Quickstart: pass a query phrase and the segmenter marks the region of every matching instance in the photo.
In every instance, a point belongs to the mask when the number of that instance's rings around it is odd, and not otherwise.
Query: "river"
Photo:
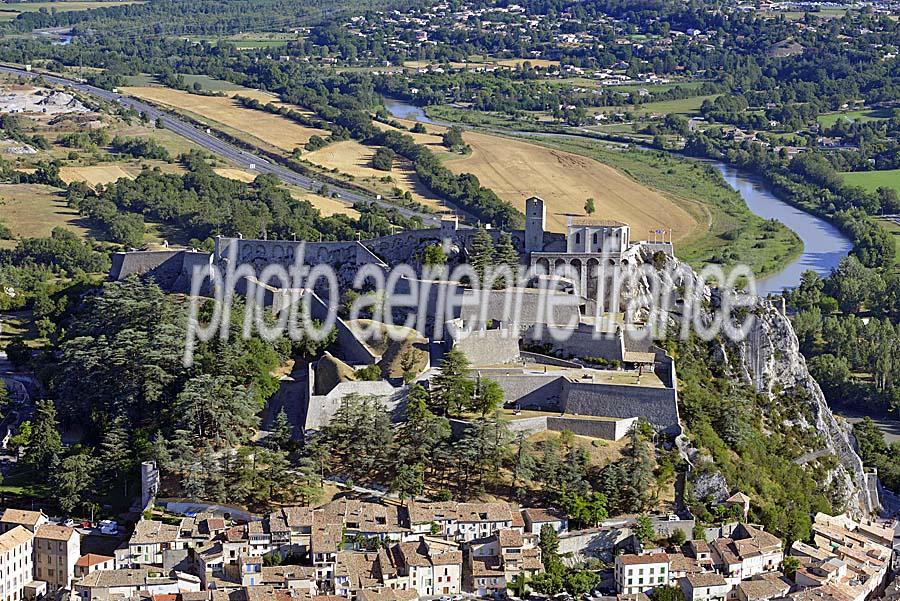
[[[726,182],[740,194],[752,212],[766,219],[776,219],[795,232],[803,242],[804,248],[802,254],[786,266],[783,270],[757,282],[757,293],[764,296],[770,293],[781,293],[784,289],[796,287],[799,283],[801,274],[807,270],[812,270],[826,277],[852,249],[852,242],[833,225],[821,218],[801,210],[777,198],[757,176],[737,169],[719,161],[710,161],[722,174]],[[393,117],[431,123],[438,123],[427,116],[422,108],[391,98],[383,98],[386,107]],[[508,132],[534,136],[535,132]]]

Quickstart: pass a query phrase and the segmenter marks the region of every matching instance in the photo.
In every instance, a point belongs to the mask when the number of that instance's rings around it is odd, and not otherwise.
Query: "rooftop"
[[[49,524],[44,524],[39,526],[35,534],[35,538],[47,539],[61,541],[67,541],[71,540],[73,536],[79,536],[76,530],[73,528],[65,526]]]
[[[33,533],[22,526],[15,526],[14,528],[0,535],[0,551],[7,551],[15,548],[32,540],[34,537]]]
[[[617,556],[616,561],[624,565],[669,564],[669,558],[667,554],[663,553],[650,553],[648,554],[640,555],[626,554]]]

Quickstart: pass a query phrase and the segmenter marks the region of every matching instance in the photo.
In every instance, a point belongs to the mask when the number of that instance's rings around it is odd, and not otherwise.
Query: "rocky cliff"
[[[804,356],[800,352],[798,339],[788,318],[771,302],[760,299],[753,311],[756,317],[753,327],[745,340],[732,345],[736,352],[736,368],[744,380],[753,385],[758,392],[767,396],[771,403],[778,403],[780,397],[790,393],[793,398],[805,399],[806,407],[790,415],[791,427],[814,431],[821,445],[796,460],[800,464],[830,455],[838,459],[836,465],[827,471],[829,481],[822,483],[841,494],[847,510],[857,514],[870,514],[878,510],[878,501],[871,492],[861,459],[855,451],[848,424],[836,418],[829,408],[819,385],[809,373]]]
[[[715,359],[722,365],[729,381],[746,383],[757,391],[767,429],[791,429],[803,441],[802,454],[794,460],[799,469],[815,467],[817,475],[824,474],[821,485],[838,509],[843,508],[857,516],[873,514],[879,507],[872,477],[868,479],[861,460],[855,449],[849,425],[835,417],[828,406],[821,389],[809,372],[790,321],[784,314],[781,304],[757,297],[749,309],[753,322],[748,335],[742,341],[731,341],[723,336],[718,337]],[[690,302],[684,295],[693,296],[693,307],[702,307],[704,312],[718,305],[719,293],[703,285],[697,285],[697,274],[688,266],[670,257],[663,258],[657,255],[644,257],[645,262],[654,264],[662,277],[664,287],[671,287],[680,298],[670,306],[669,332],[678,331],[681,326],[678,320]],[[701,495],[713,497],[726,493],[729,487],[720,473],[706,473],[698,486],[704,489]],[[627,289],[626,297],[639,298],[654,288],[645,280]],[[704,453],[692,448],[684,448],[693,461],[700,459]],[[649,313],[645,311],[642,317],[649,318]]]

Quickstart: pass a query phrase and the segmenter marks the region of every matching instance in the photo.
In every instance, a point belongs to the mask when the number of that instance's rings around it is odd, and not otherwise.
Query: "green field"
[[[840,119],[844,119],[848,121],[859,121],[864,122],[891,118],[893,115],[893,109],[865,109],[861,110],[824,114],[819,116],[817,120],[820,126],[825,127],[831,127]]]
[[[865,190],[874,191],[880,187],[892,188],[900,194],[900,169],[893,170],[850,172],[842,173],[845,182],[850,185],[863,187]]]
[[[5,20],[14,20],[20,13],[27,12],[37,12],[43,9],[48,11],[53,10],[59,12],[80,11],[99,8],[129,4],[135,4],[140,2],[133,0],[86,1],[76,0],[69,1],[63,0],[61,1],[37,2],[17,2],[3,3],[0,7],[0,21]]]
[[[591,140],[565,140],[534,137],[535,142],[593,158],[617,169],[643,185],[659,191],[696,216],[697,220],[707,225],[706,230],[676,246],[676,256],[697,267],[710,262],[729,264],[744,263],[749,265],[758,278],[777,272],[802,252],[802,243],[792,231],[780,224],[768,222],[752,213],[737,192],[730,188],[715,169],[701,162],[665,153],[612,147]]]
[[[195,83],[199,84],[202,90],[209,92],[221,92],[245,90],[248,88],[226,81],[212,78],[206,75],[186,74],[181,74],[181,76],[189,88],[192,88]],[[142,87],[160,84],[151,74],[140,74],[125,77],[125,86],[132,87]]]
[[[878,219],[878,223],[891,234],[894,240],[896,249],[895,261],[895,265],[900,265],[900,225],[896,221],[885,219]]]
[[[650,102],[638,105],[630,105],[610,107],[605,107],[592,111],[594,112],[617,113],[632,112],[636,114],[647,114],[651,113],[664,114],[668,114],[673,113],[688,116],[694,116],[698,114],[701,105],[706,99],[713,100],[718,96],[718,94],[710,95],[698,96],[674,100]]]

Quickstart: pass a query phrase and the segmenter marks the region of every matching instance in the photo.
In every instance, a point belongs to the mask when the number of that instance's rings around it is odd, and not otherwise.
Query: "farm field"
[[[591,196],[596,200],[598,218],[628,222],[637,237],[650,230],[664,226],[675,228],[675,241],[697,234],[701,230],[700,218],[658,192],[641,184],[614,168],[588,157],[518,139],[467,131],[463,135],[465,141],[473,150],[468,156],[451,155],[441,143],[441,134],[447,128],[432,124],[425,124],[428,134],[408,134],[444,158],[446,167],[456,173],[471,173],[477,176],[480,182],[524,212],[525,198],[536,195],[544,199],[547,205],[547,226],[550,231],[566,232],[568,216],[584,216],[584,201]],[[398,119],[404,126],[411,127],[416,122]],[[376,122],[376,126],[386,129],[390,127]]]
[[[850,172],[842,173],[843,178],[847,184],[862,187],[870,191],[874,191],[880,187],[892,188],[900,194],[900,169],[893,170]]]
[[[49,236],[54,227],[63,227],[83,236],[89,231],[82,216],[73,208],[67,206],[64,191],[49,186],[28,184],[0,184],[0,213],[3,223],[8,226],[17,238]],[[15,241],[0,241],[0,246],[11,247],[15,245]]]
[[[326,169],[335,169],[341,173],[352,176],[355,180],[366,179],[366,187],[374,189],[387,198],[392,188],[396,187],[404,192],[409,191],[414,200],[437,210],[446,210],[440,199],[432,194],[419,180],[411,163],[407,159],[395,158],[393,170],[388,172],[375,169],[370,165],[377,147],[363,145],[355,140],[346,140],[331,144],[319,150],[303,155],[303,159],[313,164]],[[378,180],[388,176],[394,181],[383,183]]]
[[[133,179],[133,175],[125,170],[120,165],[114,164],[105,164],[101,165],[78,167],[60,167],[60,178],[67,184],[77,181],[81,181],[86,182],[89,186],[94,187],[111,183],[123,178]]]
[[[818,116],[817,121],[821,127],[831,127],[839,120],[843,119],[852,122],[857,121],[864,122],[887,119],[893,117],[893,111],[890,109],[863,109],[865,110],[849,111],[824,114]]]
[[[97,8],[142,3],[136,0],[83,1],[77,0],[63,1],[33,2],[12,2],[0,4],[0,21],[15,19],[20,13],[27,12],[36,12],[42,9],[53,10],[59,12],[82,11]]]
[[[565,232],[568,216],[584,216],[584,201],[590,197],[596,199],[596,218],[622,221],[630,225],[635,238],[639,238],[651,229],[674,228],[676,241],[691,235],[698,226],[697,220],[689,212],[658,192],[644,186],[608,165],[584,156],[523,141],[466,131],[463,138],[472,148],[472,154],[462,158],[448,158],[444,165],[456,173],[470,172],[477,176],[481,183],[523,211],[525,198],[536,195],[544,199],[547,205],[547,226],[550,231]]]
[[[270,145],[289,152],[298,146],[302,147],[312,135],[328,136],[329,132],[315,128],[306,127],[280,116],[241,107],[236,101],[226,97],[214,96],[202,96],[162,87],[130,87],[121,89],[125,93],[146,100],[169,106],[212,121],[248,135]]]

